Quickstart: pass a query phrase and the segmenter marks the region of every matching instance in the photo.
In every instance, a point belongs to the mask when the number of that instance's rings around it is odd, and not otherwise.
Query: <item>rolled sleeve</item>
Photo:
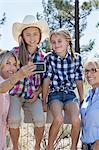
[[[75,76],[75,80],[83,80],[84,79],[83,72],[83,68],[81,56],[79,54],[77,55],[76,64],[76,71],[74,72],[76,72]]]
[[[50,78],[51,80],[52,76],[52,68],[50,62],[49,56],[46,56],[45,58],[46,68],[46,72],[44,74],[44,78]]]

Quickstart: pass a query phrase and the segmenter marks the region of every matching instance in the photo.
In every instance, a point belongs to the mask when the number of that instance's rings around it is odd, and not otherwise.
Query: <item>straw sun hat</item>
[[[25,16],[22,23],[16,22],[13,24],[12,29],[12,33],[14,38],[18,43],[19,34],[20,36],[22,32],[25,28],[32,27],[36,27],[40,29],[41,31],[42,36],[41,41],[42,41],[49,37],[49,28],[47,22],[44,20],[36,20],[34,16],[30,15],[26,15],[28,16]]]

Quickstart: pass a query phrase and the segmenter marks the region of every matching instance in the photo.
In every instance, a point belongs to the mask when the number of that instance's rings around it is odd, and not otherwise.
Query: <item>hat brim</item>
[[[41,41],[43,41],[47,38],[49,38],[49,28],[47,22],[44,20],[39,20],[31,24],[27,24],[19,23],[17,22],[13,24],[12,29],[12,33],[14,38],[18,43],[19,34],[20,36],[22,32],[25,28],[32,27],[36,27],[40,29],[41,30],[42,38],[41,36]]]

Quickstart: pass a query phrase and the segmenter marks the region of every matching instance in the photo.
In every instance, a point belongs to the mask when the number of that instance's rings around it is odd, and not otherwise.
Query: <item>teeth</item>
[[[31,43],[34,43],[36,41],[31,41]]]
[[[12,73],[14,72],[10,71],[7,73],[14,74]]]

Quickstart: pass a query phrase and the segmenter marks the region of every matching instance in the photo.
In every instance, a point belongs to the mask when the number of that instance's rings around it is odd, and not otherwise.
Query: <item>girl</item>
[[[23,108],[26,115],[27,113],[25,112],[30,112],[28,113],[32,115],[27,117],[25,115],[25,122],[29,122],[34,123],[34,133],[36,142],[35,146],[35,150],[40,150],[40,144],[43,136],[45,121],[42,105],[41,99],[40,99],[39,95],[41,91],[41,86],[43,78],[42,74],[36,74],[28,77],[23,80],[20,80],[16,86],[10,91],[11,99],[11,103],[8,117],[8,121],[10,128],[10,133],[13,145],[13,150],[18,150],[18,142],[20,133],[19,129],[21,121],[21,105]],[[14,23],[12,29],[14,39],[19,43],[19,47],[13,49],[13,51],[17,56],[19,58],[20,66],[22,66],[28,63],[30,60],[35,63],[35,62],[39,62],[44,61],[44,55],[42,51],[38,48],[38,44],[46,38],[48,37],[49,30],[47,22],[43,20],[36,20],[33,15],[28,15],[27,17],[26,15],[22,23]],[[27,102],[30,98],[31,100],[31,104]],[[32,104],[32,101],[36,101],[34,102]]]
[[[17,72],[18,65],[18,61],[14,54],[12,52],[6,51],[1,51],[0,54],[0,150],[6,150],[6,128],[8,112],[10,103],[10,98],[7,91],[10,90],[19,79],[22,79],[31,74],[33,74],[33,72],[35,68],[36,67],[32,64],[34,63],[29,63],[29,64],[23,67],[18,71]]]
[[[53,150],[54,146],[54,142],[56,138],[59,131],[61,124],[62,126],[63,120],[62,109],[64,109],[64,112],[67,113],[69,119],[72,125],[71,136],[72,141],[71,150],[77,150],[77,144],[79,136],[80,128],[80,119],[78,102],[77,98],[74,92],[75,87],[77,87],[80,101],[84,100],[83,99],[83,88],[82,69],[81,58],[79,54],[73,52],[72,45],[72,40],[69,32],[64,29],[60,29],[56,31],[51,32],[50,39],[52,47],[52,52],[46,56],[45,61],[46,59],[47,72],[46,70],[43,88],[43,102],[45,107],[46,100],[47,94],[48,96],[48,105],[51,112],[53,116],[53,121],[52,123],[49,131],[48,144],[47,150]],[[49,86],[50,84],[50,91],[49,96],[48,94]]]
[[[86,61],[84,65],[84,70],[85,76],[88,82],[91,87],[89,90],[88,94],[83,103],[81,106],[81,110],[82,124],[82,131],[81,140],[83,143],[83,150],[99,150],[99,122],[98,118],[99,114],[99,59],[95,58],[91,58]]]

